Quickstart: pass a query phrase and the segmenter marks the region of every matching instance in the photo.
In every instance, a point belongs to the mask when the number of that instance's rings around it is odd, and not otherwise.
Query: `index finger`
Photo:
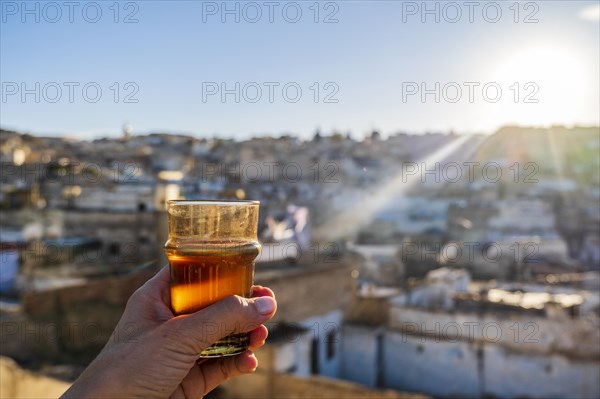
[[[252,288],[252,292],[251,297],[254,298],[254,297],[269,296],[275,298],[275,294],[274,293],[270,288],[259,285],[254,285]]]
[[[170,302],[170,266],[166,265],[161,268],[158,272],[141,287],[140,286],[140,291],[149,296],[156,298],[156,296],[159,296],[162,302],[169,306]]]

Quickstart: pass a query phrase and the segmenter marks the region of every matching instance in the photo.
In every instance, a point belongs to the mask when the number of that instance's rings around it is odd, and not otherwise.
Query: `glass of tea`
[[[175,315],[188,314],[204,308],[230,295],[250,297],[253,281],[255,259],[262,248],[257,239],[257,231],[259,207],[259,201],[216,201],[172,200],[167,202],[169,233],[164,249],[170,265],[170,279],[171,307]],[[233,355],[243,352],[248,349],[249,339],[248,333],[234,333],[220,340],[200,353],[200,357],[207,358]]]

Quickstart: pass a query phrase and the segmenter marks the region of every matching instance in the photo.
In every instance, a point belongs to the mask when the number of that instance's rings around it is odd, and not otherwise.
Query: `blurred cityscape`
[[[490,135],[464,135],[448,132],[417,135],[400,132],[385,138],[376,130],[357,141],[348,133],[316,131],[309,141],[290,136],[256,138],[240,141],[161,133],[138,135],[126,124],[121,137],[87,141],[0,130],[0,262],[1,373],[12,376],[1,388],[2,397],[60,395],[102,348],[120,316],[129,295],[166,263],[162,247],[166,239],[166,199],[260,199],[259,235],[264,248],[256,264],[255,281],[275,290],[280,310],[268,326],[270,333],[265,347],[256,352],[260,365],[255,374],[229,381],[210,395],[217,398],[334,397],[405,398],[410,397],[595,398],[600,396],[600,132],[599,127],[504,127]]]

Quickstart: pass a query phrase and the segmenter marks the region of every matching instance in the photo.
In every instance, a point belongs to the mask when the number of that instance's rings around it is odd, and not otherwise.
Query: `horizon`
[[[504,129],[511,128],[534,130],[565,129],[565,130],[582,129],[598,129],[600,134],[600,124],[594,125],[587,125],[581,124],[567,125],[555,124],[543,126],[541,125],[531,125],[505,124],[490,132],[461,132],[450,129],[430,131],[413,132],[400,128],[388,133],[382,132],[375,127],[373,130],[364,132],[361,137],[353,132],[327,131],[318,130],[322,138],[334,137],[337,133],[345,138],[350,134],[350,139],[358,142],[367,138],[374,132],[378,132],[383,140],[402,134],[418,136],[432,134],[467,136],[490,136],[495,134]],[[232,140],[238,142],[248,141],[255,139],[270,138],[277,139],[289,137],[309,141],[313,139],[317,129],[312,134],[307,137],[293,132],[284,132],[276,134],[270,133],[251,133],[237,137],[232,137],[216,135],[205,135],[201,133],[152,130],[141,132],[137,132],[133,129],[129,134],[133,137],[142,137],[154,135],[169,135],[187,137],[191,137],[196,139],[213,140]],[[0,126],[0,131],[4,131],[16,133],[22,135],[28,135],[39,138],[56,138],[80,141],[87,141],[91,142],[104,139],[111,140],[123,138],[123,129],[119,133],[100,135],[96,135],[92,137],[86,136],[78,136],[62,133],[33,132],[21,130],[5,126]]]

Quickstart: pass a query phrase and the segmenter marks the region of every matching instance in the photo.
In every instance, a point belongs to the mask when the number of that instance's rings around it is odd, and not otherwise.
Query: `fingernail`
[[[259,313],[263,315],[267,315],[271,313],[275,310],[275,301],[273,298],[269,297],[259,297],[254,299],[254,302],[256,306]]]

